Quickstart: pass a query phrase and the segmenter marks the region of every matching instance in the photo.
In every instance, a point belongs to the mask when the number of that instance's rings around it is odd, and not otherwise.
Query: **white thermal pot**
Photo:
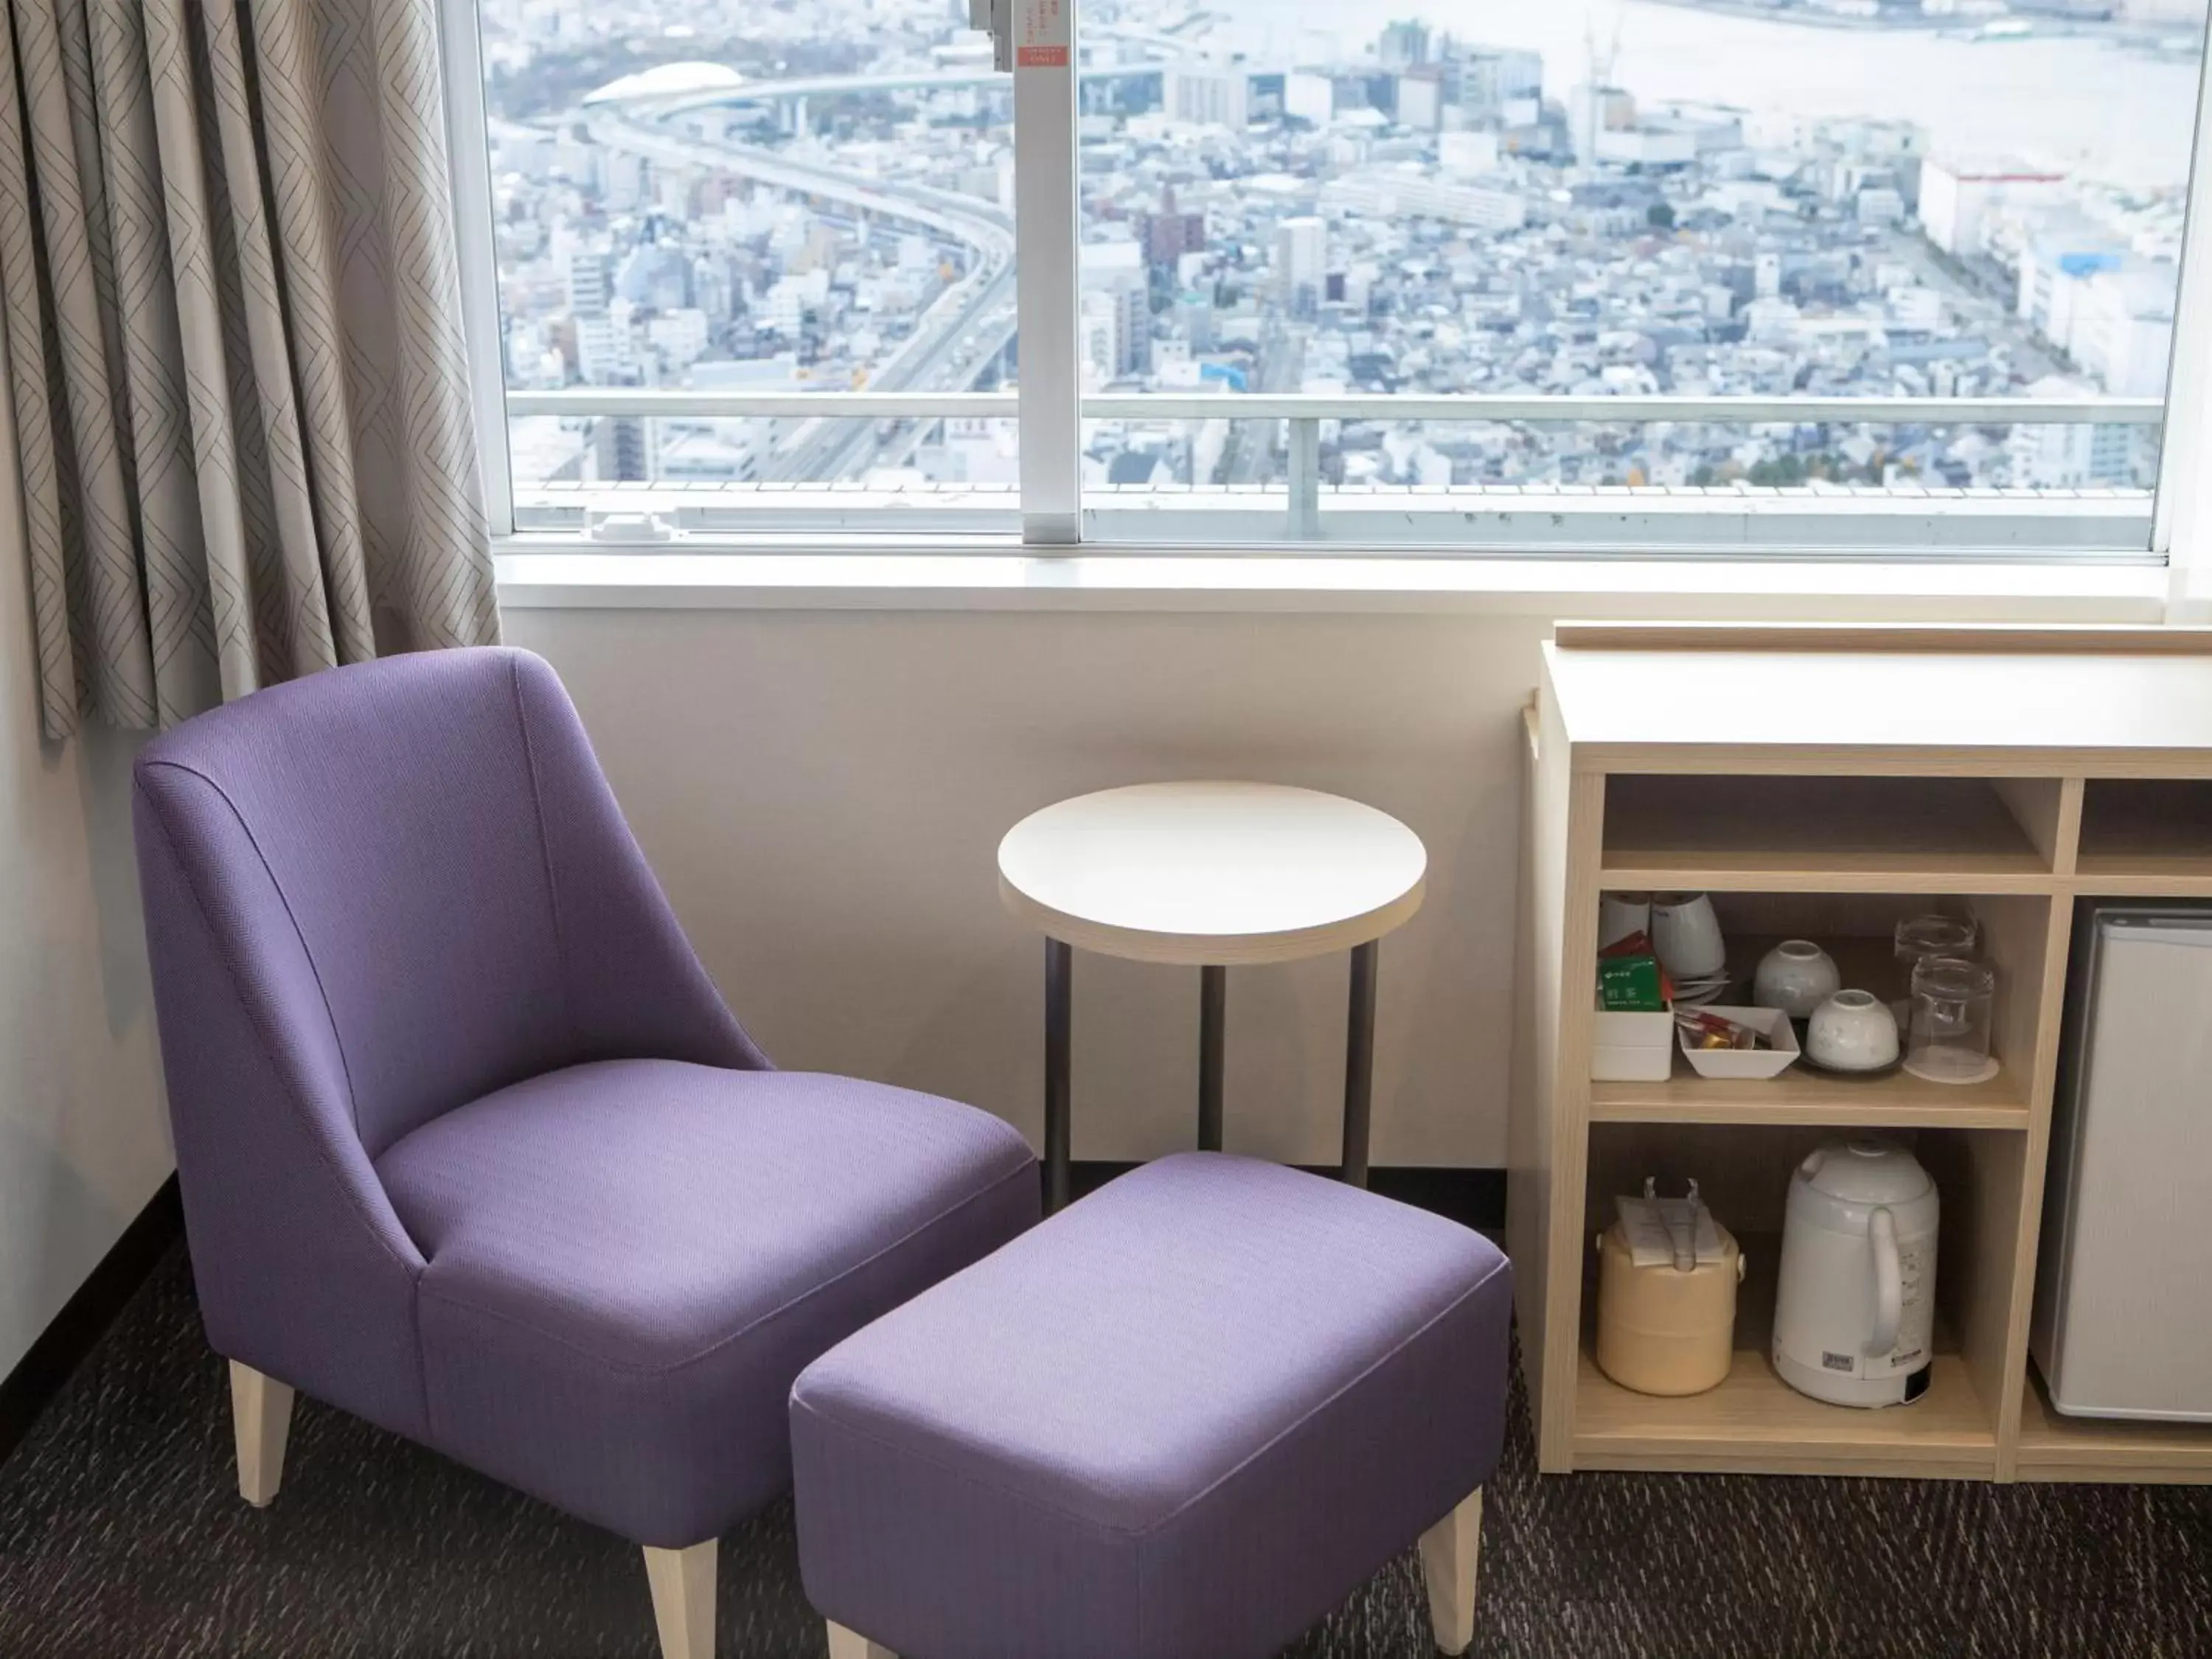
[[[1838,1405],[1875,1407],[1915,1400],[1925,1392],[1929,1375],[1939,1212],[1938,1191],[1925,1170],[1905,1148],[1876,1137],[1826,1142],[1808,1155],[1792,1174],[1788,1198],[1773,1331],[1772,1362],[1784,1381],[1807,1395]]]

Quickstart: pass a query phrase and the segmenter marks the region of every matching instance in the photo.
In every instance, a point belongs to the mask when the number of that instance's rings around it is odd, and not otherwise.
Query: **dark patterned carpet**
[[[331,1410],[301,1401],[280,1498],[258,1513],[236,1498],[222,1367],[203,1345],[183,1252],[173,1254],[0,1474],[0,1656],[25,1659],[531,1656],[653,1659],[645,1577],[637,1553],[614,1539]],[[1577,1658],[1799,1656],[2212,1656],[2212,1490],[1589,1474],[1538,1481],[1518,1401],[1504,1464],[1486,1495],[1477,1654]],[[802,1599],[787,1504],[724,1540],[720,1610],[721,1659],[809,1659],[823,1652],[818,1625]],[[1432,1649],[1411,1556],[1396,1562],[1293,1651],[1299,1659],[1426,1659]]]

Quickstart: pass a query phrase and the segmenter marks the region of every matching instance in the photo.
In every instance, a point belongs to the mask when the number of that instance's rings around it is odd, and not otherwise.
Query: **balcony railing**
[[[1774,424],[2159,427],[2166,418],[2162,401],[2152,398],[1949,398],[1803,396],[1604,396],[1250,393],[1094,394],[1080,400],[1085,419],[1134,422],[1285,422],[1288,537],[1297,543],[1322,538],[1321,439],[1324,422],[1630,425],[1684,423],[1745,427]],[[1520,485],[1405,489],[1409,499],[1482,500],[1481,511],[1530,510],[1539,499],[1597,503],[1630,496],[1670,521],[1767,507],[1768,524],[1745,532],[1741,550],[1798,548],[1805,531],[1779,529],[1778,507],[1811,520],[1802,498],[1820,497],[1820,515],[1905,507],[1916,519],[1872,532],[1881,544],[1956,543],[1957,550],[2142,552],[2148,548],[2148,491],[2103,489],[2063,489],[1824,485],[1754,487],[1742,484],[1703,488]],[[837,391],[778,392],[593,387],[507,392],[508,416],[857,421],[1012,420],[1018,415],[1018,392]],[[1173,520],[1177,533],[1229,529],[1224,513],[1197,510],[1204,490],[1094,491],[1094,507],[1191,508]],[[1224,486],[1212,507],[1246,512],[1259,486]],[[1850,538],[1817,534],[1808,551],[1835,551]],[[1331,500],[1340,505],[1372,498],[1378,491],[1337,490]],[[652,500],[653,488],[620,488],[633,504]],[[796,485],[774,487],[787,505]],[[1285,483],[1270,492],[1282,503]],[[697,486],[680,493],[696,501]]]
[[[508,415],[635,417],[808,419],[960,418],[1015,418],[1019,398],[1016,392],[861,392],[836,391],[787,393],[738,393],[684,390],[592,387],[507,392],[506,401]]]
[[[2162,402],[2151,398],[1947,398],[1805,396],[1610,396],[1498,394],[1143,393],[1085,396],[1080,404],[1085,418],[1400,421],[1565,423],[1694,422],[1733,425],[1819,422],[1891,424],[2157,425],[2165,418]],[[1013,418],[1018,408],[1018,392],[726,392],[698,390],[593,387],[507,392],[509,415],[680,416],[700,418]]]

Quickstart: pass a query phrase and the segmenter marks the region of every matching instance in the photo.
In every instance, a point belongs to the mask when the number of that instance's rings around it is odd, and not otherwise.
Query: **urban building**
[[[2007,206],[2031,208],[2057,201],[2065,181],[2063,173],[2039,171],[2017,161],[1979,162],[1940,156],[1926,161],[1921,175],[1919,216],[1929,242],[1947,254],[1960,257],[1983,253],[1993,216]]]
[[[1565,62],[1386,17],[1360,46],[1287,58],[1243,52],[1139,0],[1092,0],[1081,127],[1081,333],[1088,375],[1121,389],[1295,392],[2009,396],[2057,380],[2118,396],[2156,395],[2170,348],[2180,192],[2122,193],[2016,158],[1973,159],[1893,118],[1778,113],[1638,97],[1636,60],[1595,46]],[[805,17],[761,13],[761,35],[695,35],[696,61],[663,63],[580,95],[531,78],[605,33],[596,16],[486,34],[496,105],[491,152],[510,383],[960,389],[1004,385],[1014,361],[1010,100],[953,14],[827,0]],[[1996,487],[2058,477],[2144,478],[2149,439],[2118,426],[2011,437],[2005,429],[1663,424],[1435,429],[1408,447],[1390,422],[1341,422],[1323,429],[1323,472],[1346,483],[1669,483],[1681,489],[1822,477]],[[800,481],[842,476],[981,482],[1001,468],[994,428],[765,421],[589,430],[540,422],[522,449],[540,474]],[[1279,439],[1249,422],[1200,446],[1185,423],[1097,421],[1085,428],[1101,478],[1128,452],[1194,485],[1279,477]],[[807,94],[779,101],[748,90],[800,54]],[[885,88],[846,99],[824,85],[843,73]],[[672,129],[653,112],[676,95],[693,100]],[[665,129],[684,134],[682,151],[641,137]]]

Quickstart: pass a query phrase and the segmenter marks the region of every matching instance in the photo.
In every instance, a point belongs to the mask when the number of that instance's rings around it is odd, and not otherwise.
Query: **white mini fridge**
[[[2066,1024],[2052,1133],[2031,1346],[2055,1408],[2071,1416],[2212,1421],[2212,1255],[2205,1248],[2212,1194],[2212,908],[2099,901],[2083,902],[2077,915]]]

